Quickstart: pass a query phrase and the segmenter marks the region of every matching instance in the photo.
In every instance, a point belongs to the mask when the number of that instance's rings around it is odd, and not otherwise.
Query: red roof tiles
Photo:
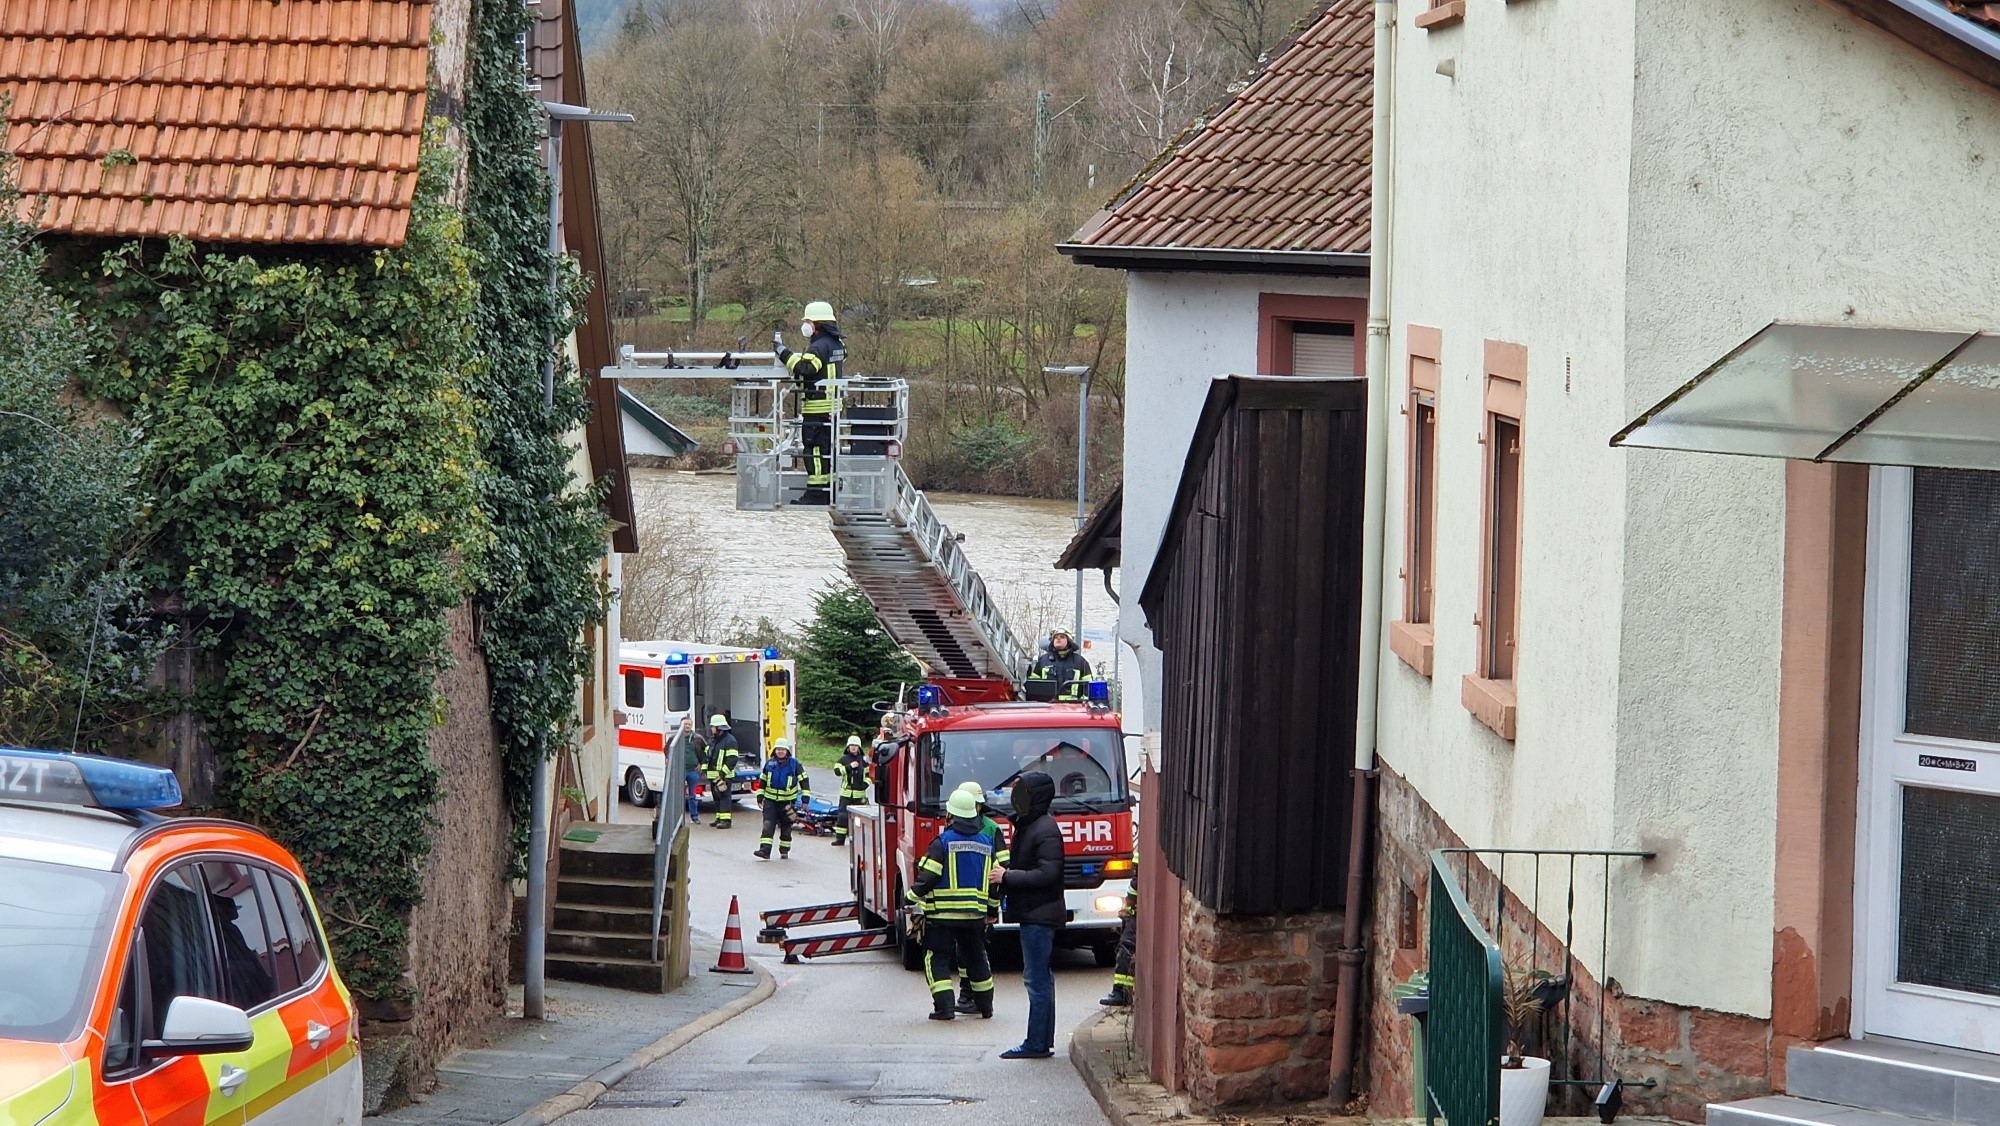
[[[17,156],[22,206],[44,229],[87,235],[130,236],[183,235],[203,241],[401,244],[414,194],[429,61],[430,0],[41,0],[0,4],[0,90],[11,94],[4,145]]]
[[[1071,245],[1096,248],[1119,247],[1283,252],[1366,253],[1368,246],[1372,97],[1372,21],[1370,0],[1332,0],[1329,6],[1211,118],[1190,128],[1153,162],[1122,199],[1076,234]]]

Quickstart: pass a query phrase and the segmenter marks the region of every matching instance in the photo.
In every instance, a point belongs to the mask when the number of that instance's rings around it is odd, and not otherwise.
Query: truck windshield
[[[77,1024],[97,985],[105,943],[115,912],[114,892],[123,878],[113,874],[20,859],[0,858],[0,1040],[60,1042],[74,1035]]]
[[[987,793],[988,807],[1002,813],[1010,811],[1009,790],[1019,775],[1035,772],[1047,774],[1056,784],[1055,810],[1065,812],[1123,806],[1127,798],[1121,737],[1111,728],[1072,728],[948,731],[933,736],[926,755],[926,800],[937,803],[966,780],[976,781]]]

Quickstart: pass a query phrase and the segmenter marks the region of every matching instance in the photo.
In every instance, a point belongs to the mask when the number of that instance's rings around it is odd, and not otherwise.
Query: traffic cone
[[[717,963],[710,972],[747,975],[753,972],[747,965],[743,946],[737,897],[732,896],[721,949]]]

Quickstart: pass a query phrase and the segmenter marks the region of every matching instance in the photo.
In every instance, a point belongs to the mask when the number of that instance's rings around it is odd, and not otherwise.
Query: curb
[[[1072,1030],[1069,1048],[1070,1061],[1108,1121],[1116,1126],[1154,1126],[1162,1119],[1132,1094],[1127,1085],[1112,1076],[1110,1062],[1099,1043],[1099,1026],[1115,1015],[1113,1010],[1100,1010]]]
[[[776,990],[776,979],[755,961],[748,963],[760,979],[752,992],[703,1015],[630,1054],[618,1062],[601,1069],[564,1092],[541,1101],[519,1115],[506,1121],[502,1126],[546,1126],[567,1115],[589,1108],[609,1089],[635,1072],[684,1047],[699,1037],[768,999]]]

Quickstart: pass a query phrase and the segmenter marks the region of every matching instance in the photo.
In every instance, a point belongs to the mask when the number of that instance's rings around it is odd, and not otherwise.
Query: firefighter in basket
[[[1052,630],[1048,642],[1031,666],[1026,685],[1030,699],[1054,699],[1074,701],[1084,699],[1086,683],[1093,673],[1088,660],[1081,655],[1071,634],[1065,629]]]
[[[839,783],[839,806],[831,843],[835,848],[845,844],[850,830],[849,807],[867,803],[868,756],[859,736],[849,736],[836,766]]]
[[[969,780],[958,785],[957,790],[970,796],[977,804],[981,833],[989,838],[994,848],[994,863],[1004,865],[1010,855],[1005,838],[996,822],[990,815],[986,807],[986,794],[979,782]],[[958,1013],[970,1015],[978,1011],[977,1000],[973,992],[970,978],[961,966],[959,978],[959,993],[956,1009]],[[997,922],[998,906],[997,898],[992,898],[981,939],[990,952],[991,927]]]
[[[987,918],[994,905],[990,874],[994,860],[994,840],[983,832],[977,801],[962,790],[952,792],[945,806],[951,824],[934,840],[917,867],[916,883],[908,894],[922,914],[925,974],[934,1007],[928,1019],[947,1022],[956,1018],[952,980],[954,969],[965,974],[978,1016],[989,1020],[993,1014],[993,980],[985,942]]]
[[[711,716],[705,772],[716,803],[716,814],[712,825],[717,828],[731,827],[734,802],[731,786],[740,757],[740,748],[727,717],[718,713]]]
[[[810,793],[809,783],[802,765],[794,758],[789,740],[779,739],[774,742],[771,756],[762,768],[759,798],[762,805],[762,834],[755,855],[768,861],[775,838],[781,859],[789,859],[794,825],[794,806],[802,796]]]
[[[829,505],[834,458],[833,418],[837,383],[846,354],[845,343],[830,302],[816,300],[807,304],[799,331],[808,339],[804,350],[794,352],[786,346],[782,331],[773,332],[776,357],[797,382],[801,421],[801,435],[807,457],[807,489],[795,503],[801,505]]]

